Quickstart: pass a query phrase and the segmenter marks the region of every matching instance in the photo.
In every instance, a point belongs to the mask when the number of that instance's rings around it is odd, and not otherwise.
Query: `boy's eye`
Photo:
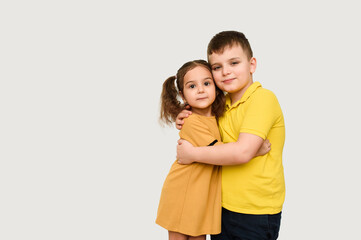
[[[237,61],[235,61],[230,64],[235,65],[236,65],[240,62]]]
[[[221,68],[219,66],[215,66],[215,68],[214,66],[212,70],[215,71],[219,70]]]

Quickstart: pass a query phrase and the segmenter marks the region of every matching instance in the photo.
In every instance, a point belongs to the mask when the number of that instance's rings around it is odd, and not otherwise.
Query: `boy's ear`
[[[257,63],[256,58],[252,57],[250,60],[250,72],[252,75],[255,71],[257,66]]]

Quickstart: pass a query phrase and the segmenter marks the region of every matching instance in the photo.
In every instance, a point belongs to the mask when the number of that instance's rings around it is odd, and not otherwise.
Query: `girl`
[[[156,223],[163,227],[169,231],[169,240],[206,240],[206,234],[218,234],[221,230],[221,167],[217,166],[199,163],[195,163],[188,165],[182,165],[175,161],[172,166],[163,186],[157,214]],[[225,95],[214,83],[209,64],[203,60],[196,60],[185,63],[178,71],[176,76],[169,77],[164,83],[161,98],[161,110],[160,119],[164,122],[169,124],[174,122],[178,114],[186,105],[190,106],[193,113],[186,119],[182,128],[179,134],[181,139],[185,139],[195,146],[210,146],[216,144],[221,144],[221,139],[218,128],[217,122],[217,118],[221,116],[223,112],[225,104]],[[261,148],[258,155],[262,155],[268,152],[266,147]],[[179,96],[183,100],[183,104],[178,100]]]

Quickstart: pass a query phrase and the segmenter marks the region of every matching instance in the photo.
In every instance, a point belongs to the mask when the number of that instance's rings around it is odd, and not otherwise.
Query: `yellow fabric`
[[[182,233],[187,235],[196,236],[207,234],[218,234],[221,230],[221,167],[206,164],[196,163],[188,165],[179,165],[176,160],[172,166],[168,175],[164,183],[159,204],[156,223],[168,230]],[[193,113],[187,118],[179,134],[181,138],[185,139],[195,146],[206,146],[218,139],[218,145],[222,142],[215,117],[205,117]]]
[[[240,100],[232,105],[229,96],[227,96],[226,105],[226,112],[219,120],[219,128],[224,143],[237,141],[238,137],[240,133],[248,133],[256,135],[264,139],[269,139],[271,146],[271,151],[266,155],[254,158],[249,162],[245,164],[234,166],[223,166],[222,171],[222,206],[231,211],[248,214],[275,214],[281,211],[285,196],[285,188],[284,175],[282,161],[282,154],[285,138],[285,131],[284,118],[280,106],[276,97],[272,92],[263,88],[259,82],[254,82],[246,91]]]

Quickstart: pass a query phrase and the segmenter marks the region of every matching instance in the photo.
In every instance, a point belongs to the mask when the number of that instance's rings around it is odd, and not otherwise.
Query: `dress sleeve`
[[[190,142],[194,146],[207,146],[213,143],[214,144],[218,143],[216,136],[214,136],[211,132],[209,127],[199,119],[191,116],[187,119],[186,119],[181,131],[179,133],[181,138],[186,140]],[[213,141],[217,140],[217,142]]]

